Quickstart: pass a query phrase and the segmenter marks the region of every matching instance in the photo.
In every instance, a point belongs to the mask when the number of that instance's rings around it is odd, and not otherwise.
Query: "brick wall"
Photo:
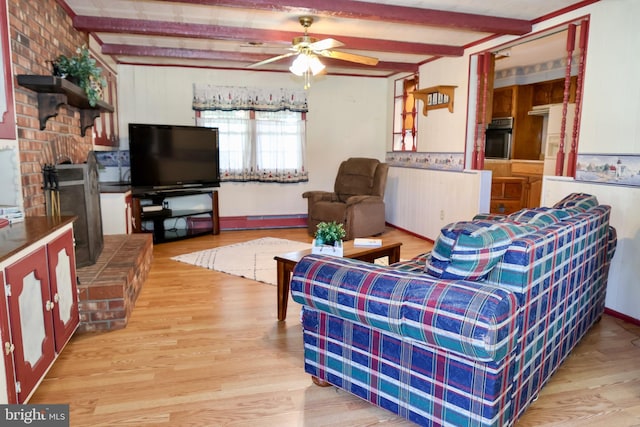
[[[95,264],[77,269],[78,280],[79,308],[80,321],[79,332],[101,332],[124,328],[127,324],[135,305],[136,300],[149,273],[153,257],[153,246],[151,233],[137,233],[126,235],[106,235],[104,241],[104,249]]]
[[[48,119],[45,129],[41,131],[38,116],[37,102],[37,93],[18,85],[14,78],[14,85],[20,158],[20,167],[25,216],[45,215],[46,210],[41,171],[42,165],[67,162],[82,163],[86,160],[88,152],[93,149],[91,132],[87,132],[86,137],[81,136],[79,109],[64,104],[58,111],[58,116]],[[8,0],[8,5],[10,40],[14,76],[22,74],[51,75],[51,67],[49,62],[61,54],[73,55],[78,47],[89,43],[87,34],[73,29],[71,18],[56,0]]]

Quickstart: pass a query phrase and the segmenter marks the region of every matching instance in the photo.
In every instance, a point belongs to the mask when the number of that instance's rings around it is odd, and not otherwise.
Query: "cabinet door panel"
[[[492,114],[492,118],[501,117],[509,117],[514,116],[514,97],[515,89],[512,87],[501,88],[495,89],[493,93]]]
[[[6,280],[10,288],[11,293],[8,298],[11,335],[15,346],[14,359],[16,377],[20,384],[20,390],[18,394],[18,402],[22,404],[43,376],[55,357],[53,337],[53,318],[46,307],[50,307],[50,290],[45,248],[42,247],[6,268]]]
[[[48,265],[52,299],[55,304],[52,311],[55,335],[55,346],[57,353],[61,350],[74,332],[79,323],[76,274],[72,231],[70,230],[48,244]]]
[[[9,327],[6,300],[6,296],[4,290],[4,278],[3,271],[0,269],[0,335],[2,346],[2,357],[0,357],[0,404],[8,403],[13,404],[17,403],[17,397],[15,389],[15,383],[13,357],[13,351],[10,349],[12,344]]]

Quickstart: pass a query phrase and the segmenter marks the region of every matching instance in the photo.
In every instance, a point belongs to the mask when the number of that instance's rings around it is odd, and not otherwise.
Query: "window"
[[[416,106],[413,91],[417,90],[418,82],[418,75],[396,80],[394,90],[394,117],[393,140],[393,151],[417,151],[417,146]]]
[[[274,111],[236,110],[230,111],[216,110],[198,111],[196,125],[219,128],[220,165],[222,181],[300,182],[309,180],[304,167],[305,151],[305,113],[286,110]]]
[[[306,142],[305,123],[308,108],[306,92],[298,89],[224,86],[194,83],[193,109],[196,113],[196,124],[200,126],[215,127],[219,128],[220,160],[221,181],[299,182],[308,181],[308,174],[305,167],[305,146]]]

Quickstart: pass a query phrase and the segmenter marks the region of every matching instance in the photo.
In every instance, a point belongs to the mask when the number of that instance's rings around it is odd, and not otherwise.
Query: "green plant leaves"
[[[342,240],[346,236],[346,232],[343,226],[343,224],[334,221],[330,222],[320,222],[317,226],[315,235],[316,241],[321,242],[327,245],[332,245],[336,242]]]
[[[53,62],[54,72],[59,76],[76,82],[86,93],[91,106],[95,106],[102,97],[102,90],[106,85],[106,80],[102,75],[102,68],[97,66],[96,60],[90,57],[90,54],[86,44],[76,50],[76,55],[69,57],[62,55],[58,56]]]

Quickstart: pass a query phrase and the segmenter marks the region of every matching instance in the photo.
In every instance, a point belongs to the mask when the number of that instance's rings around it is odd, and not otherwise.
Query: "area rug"
[[[290,252],[310,249],[312,244],[284,239],[267,237],[241,243],[204,250],[177,256],[170,258],[173,260],[258,281],[273,285],[277,285],[277,271],[274,256]]]

